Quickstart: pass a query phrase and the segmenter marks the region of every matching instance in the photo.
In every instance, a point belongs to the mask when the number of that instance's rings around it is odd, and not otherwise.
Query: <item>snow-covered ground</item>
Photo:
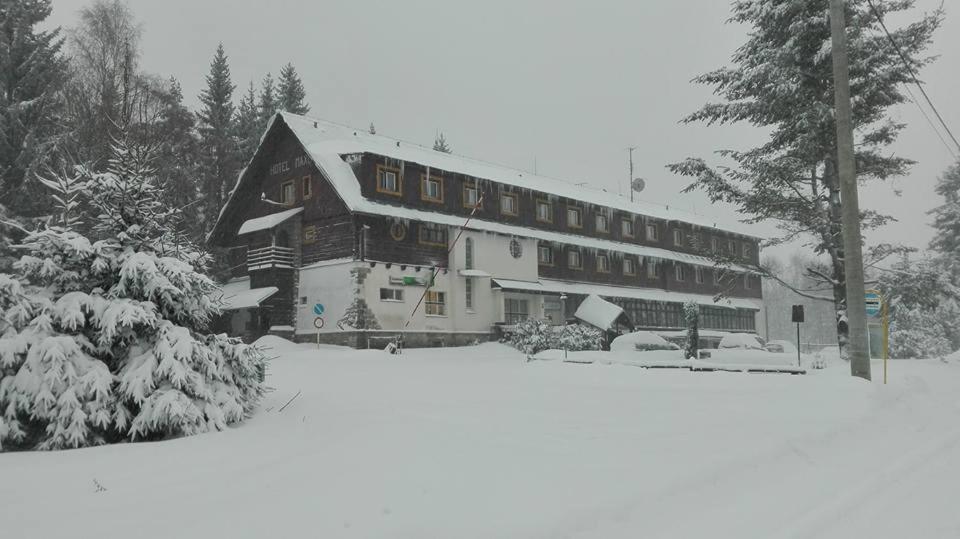
[[[803,376],[643,369],[623,364],[575,364],[558,361],[525,361],[520,353],[501,345],[407,351],[401,356],[331,347],[320,349],[275,341],[269,383],[273,388],[257,417],[229,431],[170,441],[48,453],[0,453],[0,528],[4,537],[87,537],[108,538],[262,537],[524,537],[960,537],[960,518],[955,495],[960,473],[960,364],[935,361],[892,361],[889,386],[852,379],[843,364]]]

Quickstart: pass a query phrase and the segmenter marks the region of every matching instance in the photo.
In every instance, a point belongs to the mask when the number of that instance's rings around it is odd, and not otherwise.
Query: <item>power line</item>
[[[915,95],[905,83],[904,88],[907,92],[910,98],[910,101],[916,105],[916,106],[948,152],[955,160],[958,159],[958,155],[945,139],[940,131],[933,122],[925,110],[916,99]]]
[[[886,26],[881,13],[876,7],[872,0],[867,0],[867,3],[880,25],[894,49],[907,69],[913,81],[916,85],[948,135],[959,150],[960,148],[960,143],[949,128],[938,110],[924,89],[917,76],[901,49]]]

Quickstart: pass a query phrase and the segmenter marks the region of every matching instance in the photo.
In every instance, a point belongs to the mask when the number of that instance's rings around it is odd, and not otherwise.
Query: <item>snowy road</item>
[[[851,379],[841,366],[804,376],[658,371],[619,365],[578,365],[549,362],[524,363],[518,353],[496,344],[461,349],[413,350],[398,358],[377,352],[300,348],[279,349],[269,381],[275,388],[254,420],[227,432],[179,440],[54,453],[0,454],[0,521],[5,536],[18,537],[410,537],[958,537],[960,514],[954,510],[955,486],[960,479],[960,365],[929,361],[895,363],[888,387]],[[278,409],[299,391],[303,392],[281,414]],[[96,493],[94,479],[108,490]]]

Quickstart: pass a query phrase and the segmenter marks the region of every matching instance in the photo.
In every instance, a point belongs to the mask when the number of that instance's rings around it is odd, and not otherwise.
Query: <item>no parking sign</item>
[[[313,313],[314,311],[315,315],[320,316],[324,313],[325,309],[324,305],[320,303],[316,303],[313,308]]]

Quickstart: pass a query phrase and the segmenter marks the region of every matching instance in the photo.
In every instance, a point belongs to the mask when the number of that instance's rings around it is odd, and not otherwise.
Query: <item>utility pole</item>
[[[867,337],[864,277],[861,244],[860,220],[854,154],[853,129],[849,82],[849,71],[845,29],[845,0],[830,0],[830,14],[832,41],[832,57],[835,92],[835,114],[837,133],[837,156],[841,196],[843,253],[846,294],[846,314],[849,331],[848,352],[852,375],[870,380],[871,374]]]
[[[632,154],[636,147],[628,147],[629,159],[629,170],[628,187],[630,191],[630,199],[632,203],[634,200],[634,194],[633,183],[634,179],[633,174],[633,167]]]

